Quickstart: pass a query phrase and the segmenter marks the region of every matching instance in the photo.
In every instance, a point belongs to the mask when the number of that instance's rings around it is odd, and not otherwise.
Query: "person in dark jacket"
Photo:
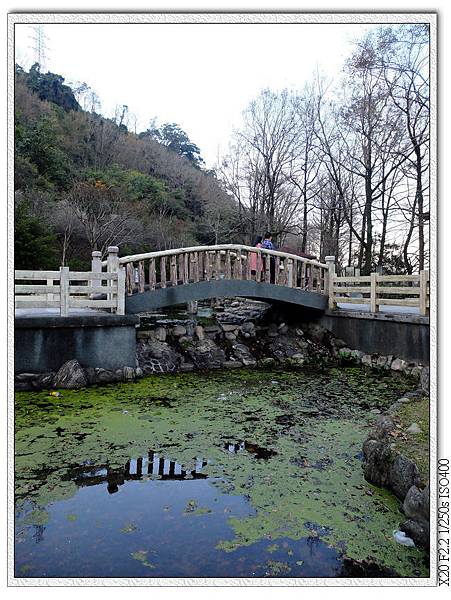
[[[272,232],[266,232],[264,238],[262,245],[262,248],[270,250],[274,250],[276,249],[272,241]],[[266,255],[265,260],[266,262],[269,258],[270,264],[270,282],[275,284],[275,257]]]

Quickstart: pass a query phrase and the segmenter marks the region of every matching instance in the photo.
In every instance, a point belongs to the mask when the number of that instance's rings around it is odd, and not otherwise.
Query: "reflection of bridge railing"
[[[156,289],[214,280],[241,280],[262,282],[327,294],[327,281],[328,265],[292,254],[266,249],[234,244],[201,246],[140,254],[118,258],[118,247],[110,247],[108,259],[100,263],[100,258],[93,270],[99,269],[97,265],[106,266],[109,271],[118,271],[124,267],[126,272],[126,291],[128,295]]]
[[[126,481],[139,480],[145,477],[153,477],[164,480],[207,479],[207,474],[203,473],[202,469],[208,464],[207,460],[199,458],[195,461],[194,468],[190,469],[185,468],[177,462],[169,459],[153,451],[149,451],[147,456],[138,457],[130,460],[121,468],[117,468],[113,469],[106,465],[93,465],[77,468],[72,472],[71,477],[77,485],[81,487],[97,485],[107,482],[107,487],[109,494],[118,491],[118,486],[123,485]]]

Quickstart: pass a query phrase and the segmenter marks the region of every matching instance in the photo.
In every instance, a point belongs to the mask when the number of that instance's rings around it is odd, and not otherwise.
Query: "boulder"
[[[331,347],[336,351],[340,350],[341,348],[345,348],[347,345],[345,341],[339,338],[332,338],[330,342]]]
[[[308,323],[308,333],[313,341],[319,344],[323,344],[326,340],[330,338],[330,332],[325,328],[318,324],[314,323]]]
[[[15,381],[20,382],[31,382],[38,378],[40,374],[30,373],[21,373],[15,376]]]
[[[138,340],[145,339],[153,338],[153,332],[149,330],[145,330],[143,331],[138,331],[137,334],[137,338]]]
[[[268,337],[274,338],[278,336],[279,334],[279,332],[277,326],[274,324],[270,324],[269,328],[267,333]]]
[[[395,358],[392,362],[390,368],[395,371],[405,372],[407,367],[408,367],[408,363],[405,361],[399,358]]]
[[[89,368],[84,369],[88,382],[89,385],[92,385],[98,383],[97,379],[96,370],[96,369],[92,367],[87,367]]]
[[[401,404],[407,404],[412,402],[412,398],[411,397],[403,396],[405,397],[399,398],[397,402]]]
[[[225,360],[225,354],[223,350],[217,346],[213,340],[206,338],[207,339],[197,341],[193,340],[192,342],[185,345],[184,349],[197,369],[206,370],[220,368]]]
[[[244,323],[241,327],[241,331],[246,335],[250,337],[254,337],[256,333],[255,326],[254,322],[249,321]]]
[[[185,363],[187,362],[180,364],[180,371],[183,372],[192,372],[194,369],[194,365],[191,363]]]
[[[403,509],[406,517],[417,520],[424,520],[429,522],[430,504],[430,489],[428,484],[422,491],[414,484],[408,491],[403,503]]]
[[[223,323],[221,323],[221,327],[224,332],[235,332],[237,329],[237,324]]]
[[[175,337],[179,337],[184,336],[186,335],[187,331],[186,327],[179,325],[178,325],[173,328],[172,333]]]
[[[226,339],[232,341],[236,340],[236,336],[235,333],[231,332],[232,331],[228,331],[224,333],[225,340]]]
[[[55,388],[72,389],[76,389],[84,387],[88,384],[88,380],[82,367],[76,359],[73,359],[63,364],[56,374],[54,379],[53,386]]]
[[[247,347],[243,344],[236,343],[232,345],[232,351],[235,358],[239,361],[245,366],[255,366],[257,363],[256,359],[252,355]]]
[[[145,374],[152,373],[167,373],[177,371],[181,361],[181,357],[167,342],[153,341],[147,342],[138,342],[137,347],[137,354],[139,365]],[[179,338],[179,342],[181,343],[182,338]]]
[[[118,376],[116,373],[106,369],[100,368],[96,368],[95,373],[96,383],[112,383],[118,381]],[[122,372],[120,376],[122,377]]]
[[[389,434],[394,431],[396,427],[393,421],[389,416],[385,415],[381,415],[381,416],[377,418],[375,425],[375,429],[371,437],[378,439],[386,439]]]
[[[362,357],[361,361],[363,365],[370,366],[371,368],[372,364],[372,356],[368,354],[364,354]]]
[[[418,424],[416,423],[412,423],[407,429],[406,431],[411,434],[417,434],[422,433],[422,431]]]
[[[365,479],[369,482],[381,487],[389,487],[390,483],[390,473],[391,467],[394,457],[390,447],[385,440],[371,439],[367,439],[363,446],[363,451],[364,461],[363,466]]]
[[[419,486],[421,481],[420,475],[416,464],[411,460],[400,454],[398,454],[395,458],[389,470],[389,486],[397,497],[401,500],[404,500],[409,490],[412,486]]]
[[[408,520],[402,524],[401,529],[407,533],[414,541],[416,545],[429,549],[430,525],[429,521],[430,509],[430,490],[428,485],[421,491],[417,486],[412,486],[408,491],[403,504],[403,510]]]
[[[375,366],[379,367],[380,368],[387,368],[387,357],[385,356],[379,356],[376,361]]]
[[[160,342],[166,342],[167,332],[165,327],[157,327],[153,333],[153,335],[154,339]]]
[[[235,361],[229,360],[230,361],[225,361],[222,366],[227,369],[233,369],[242,367],[243,365],[244,364],[239,361]]]
[[[123,372],[123,377],[125,381],[130,381],[134,380],[136,375],[134,367],[124,366],[122,370]]]
[[[52,387],[54,378],[55,377],[55,373],[51,372],[49,373],[45,373],[40,375],[37,380],[37,385],[38,385],[40,389],[48,389]]]
[[[407,536],[411,538],[417,546],[421,546],[427,550],[429,549],[429,542],[430,534],[429,523],[422,521],[418,521],[411,519],[409,519],[401,524],[401,530],[405,532]]]
[[[420,380],[421,380],[421,376],[423,369],[424,368],[420,365],[415,365],[412,369],[411,371],[411,375],[416,378]]]
[[[429,394],[430,382],[430,371],[429,367],[424,367],[421,372],[420,380],[421,384],[421,387],[425,394]]]
[[[274,358],[270,357],[264,357],[258,361],[260,366],[265,367],[271,367],[275,365],[276,364],[276,360]]]
[[[221,332],[221,328],[218,326],[214,325],[204,326],[204,330],[207,335],[215,335]]]
[[[205,338],[205,334],[204,329],[201,325],[197,325],[194,330],[195,336],[200,340],[206,339]]]
[[[278,327],[278,333],[281,335],[286,335],[288,332],[288,327],[285,323],[281,323]]]

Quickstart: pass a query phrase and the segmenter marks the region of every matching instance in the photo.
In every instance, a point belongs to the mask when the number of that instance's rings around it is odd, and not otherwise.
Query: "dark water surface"
[[[61,397],[51,397],[46,392],[16,393],[16,521],[15,568],[17,577],[400,577],[424,577],[428,575],[427,557],[421,549],[399,546],[391,535],[402,520],[398,501],[388,492],[368,484],[362,477],[361,448],[374,416],[372,409],[382,410],[415,385],[411,380],[389,373],[375,373],[353,368],[306,368],[296,371],[242,371],[148,377],[138,382],[63,392]]]

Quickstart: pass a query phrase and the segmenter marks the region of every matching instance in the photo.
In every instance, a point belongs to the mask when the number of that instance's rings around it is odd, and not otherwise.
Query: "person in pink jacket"
[[[249,256],[250,265],[251,273],[254,277],[257,273],[257,269],[260,274],[262,268],[262,264],[261,257],[256,253],[250,253]],[[262,247],[262,236],[257,236],[254,242],[253,246],[260,248]]]

